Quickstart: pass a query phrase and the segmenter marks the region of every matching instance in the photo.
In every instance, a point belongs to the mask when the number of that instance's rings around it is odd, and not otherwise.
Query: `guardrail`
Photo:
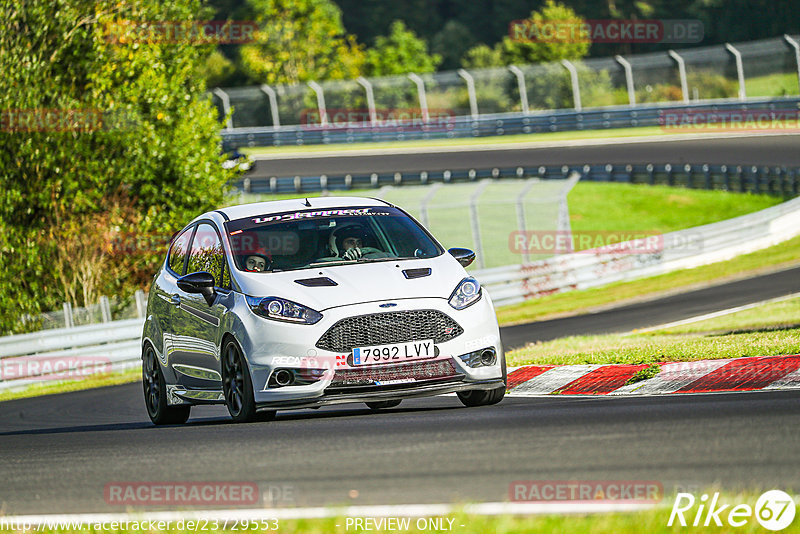
[[[569,290],[583,289],[695,267],[725,260],[777,244],[800,234],[800,197],[782,204],[736,218],[707,225],[669,233],[662,236],[656,249],[641,253],[631,252],[643,248],[631,242],[615,247],[617,252],[602,248],[561,255],[530,263],[484,270],[472,273],[489,292],[497,305],[508,305],[541,296]]]
[[[327,126],[323,128],[299,125],[274,127],[249,127],[228,129],[221,132],[224,151],[230,151],[243,147],[284,146],[398,141],[408,140],[480,137],[570,131],[607,129],[664,125],[665,115],[680,110],[719,112],[768,110],[772,111],[797,112],[800,105],[800,96],[791,97],[711,100],[691,103],[668,103],[607,107],[579,111],[573,110],[562,110],[522,113],[487,114],[474,118],[470,116],[454,116],[443,124],[417,122],[395,126],[372,126],[368,124],[356,124],[345,127]]]
[[[144,319],[137,318],[69,328],[45,330],[27,334],[0,337],[0,390],[24,387],[46,381],[77,379],[96,373],[116,372],[139,367],[141,360],[140,342]]]
[[[500,167],[477,169],[452,169],[403,173],[397,172],[307,176],[292,176],[256,178],[244,177],[233,184],[243,193],[295,193],[380,188],[385,186],[420,185],[439,183],[461,183],[486,179],[496,180],[529,178],[566,180],[573,172],[581,173],[581,181],[590,181],[679,186],[692,188],[723,190],[735,192],[760,193],[792,196],[800,194],[800,168],[771,166],[690,164],[648,164],[629,165],[611,164],[589,165],[557,165],[530,167]]]

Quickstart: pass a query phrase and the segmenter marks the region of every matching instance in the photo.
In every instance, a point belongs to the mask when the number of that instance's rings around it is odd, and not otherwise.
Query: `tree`
[[[364,59],[363,47],[357,44],[354,36],[346,35],[341,19],[341,10],[331,0],[248,0],[260,29],[254,35],[254,43],[241,46],[239,65],[253,83],[282,84],[294,84],[315,80],[335,80],[355,78],[360,75]]]
[[[580,59],[588,53],[591,44],[588,40],[572,39],[563,40],[553,39],[530,40],[522,39],[513,39],[508,35],[498,44],[504,65],[540,63],[558,61],[563,59],[574,60]],[[532,27],[540,27],[544,24],[549,24],[555,21],[564,21],[577,26],[584,21],[574,10],[563,4],[558,3],[553,0],[547,0],[545,6],[539,11],[533,11],[528,20]]]
[[[375,46],[367,51],[364,69],[364,76],[381,76],[397,74],[405,74],[410,72],[421,73],[433,72],[441,61],[441,57],[437,54],[429,54],[427,43],[408,30],[402,21],[396,20],[391,24],[389,36],[377,36]]]
[[[432,41],[432,51],[442,57],[442,62],[439,67],[443,70],[454,70],[462,67],[462,57],[474,44],[476,40],[473,35],[465,25],[455,20],[450,20],[444,26],[434,37]]]
[[[146,21],[161,21],[164,26],[191,28],[193,19],[203,14],[200,0],[176,0],[167,4],[152,0],[31,0],[21,3],[11,0],[0,0],[0,9],[7,31],[0,33],[0,103],[0,174],[3,188],[0,206],[0,249],[3,259],[0,281],[0,308],[14,312],[0,314],[0,332],[20,330],[19,316],[57,308],[67,299],[74,305],[94,304],[99,294],[126,296],[148,283],[164,255],[168,238],[196,215],[220,204],[224,186],[235,174],[222,168],[217,112],[208,99],[199,67],[215,45],[196,42],[197,34],[174,38],[112,30],[123,26],[149,32]]]

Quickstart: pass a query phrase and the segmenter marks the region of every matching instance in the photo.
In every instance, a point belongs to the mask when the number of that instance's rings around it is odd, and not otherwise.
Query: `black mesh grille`
[[[432,339],[436,343],[441,343],[452,339],[463,333],[463,329],[454,320],[438,310],[415,310],[364,315],[348,318],[338,321],[320,338],[316,345],[320,349],[336,352],[349,352],[355,347],[364,347],[376,345],[406,342],[416,340]]]
[[[336,388],[370,385],[377,382],[403,380],[416,381],[434,380],[452,377],[457,375],[456,369],[451,360],[437,360],[425,362],[416,362],[388,367],[373,367],[337,370],[329,387]]]

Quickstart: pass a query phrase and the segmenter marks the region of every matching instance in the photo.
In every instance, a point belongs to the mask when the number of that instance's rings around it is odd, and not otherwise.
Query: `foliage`
[[[412,31],[408,30],[402,21],[398,20],[391,24],[389,36],[379,36],[374,47],[366,51],[364,74],[368,76],[381,76],[413,72],[418,73],[424,73],[433,72],[441,61],[441,57],[437,54],[429,54],[426,42],[415,35]]]
[[[433,38],[431,42],[431,47],[433,52],[441,56],[442,61],[439,67],[442,70],[455,70],[463,66],[462,57],[475,43],[476,39],[470,31],[468,27],[462,23],[455,20],[450,20],[443,27]]]
[[[210,87],[218,87],[228,85],[228,81],[235,71],[235,65],[217,49],[206,58],[205,62],[201,65],[200,70],[201,76],[206,80],[206,84]]]
[[[505,65],[518,64],[527,64],[557,61],[564,59],[575,60],[582,58],[588,53],[591,43],[577,38],[574,42],[570,40],[535,40],[513,39],[509,36],[505,36],[499,46],[502,60]],[[547,0],[545,6],[539,11],[533,11],[528,19],[533,26],[559,21],[569,21],[577,26],[585,20],[572,9],[553,0]]]
[[[354,36],[346,34],[341,19],[341,10],[330,0],[248,0],[259,28],[254,35],[254,42],[243,46],[240,51],[239,65],[253,83],[282,84],[294,84],[315,80],[334,80],[355,78],[360,75],[365,58],[362,45],[357,44]]]
[[[0,0],[0,10],[8,30],[0,34],[0,110],[4,110],[3,129],[0,133],[0,170],[3,186],[0,207],[0,249],[5,262],[0,279],[0,308],[9,311],[0,316],[0,332],[18,330],[20,315],[58,308],[66,299],[76,306],[92,304],[97,295],[128,294],[147,283],[163,255],[167,239],[191,218],[221,202],[223,186],[234,174],[221,168],[218,114],[206,97],[199,67],[214,46],[185,39],[171,41],[125,36],[109,40],[109,25],[123,20],[189,22],[203,13],[199,0],[180,0],[166,4],[150,0],[131,0],[126,3],[90,0],[32,0],[21,4],[10,0]],[[113,246],[121,236],[156,236],[157,246],[130,249]],[[59,122],[43,119],[47,113]]]

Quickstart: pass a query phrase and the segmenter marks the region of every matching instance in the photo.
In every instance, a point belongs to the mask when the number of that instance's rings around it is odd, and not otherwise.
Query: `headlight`
[[[267,297],[263,298],[247,296],[247,301],[250,306],[252,311],[258,315],[270,319],[301,324],[315,324],[322,318],[322,314],[314,310],[288,300],[276,297]]]
[[[454,308],[458,310],[463,309],[475,303],[481,298],[482,290],[478,281],[472,277],[467,277],[460,282],[449,298],[448,303]]]

